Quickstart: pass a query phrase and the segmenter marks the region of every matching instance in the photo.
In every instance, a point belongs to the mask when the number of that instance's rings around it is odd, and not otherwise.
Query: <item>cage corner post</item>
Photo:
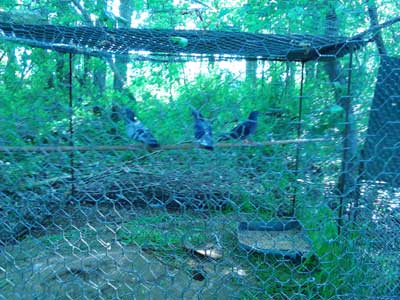
[[[339,200],[337,228],[339,235],[343,233],[344,220],[344,213],[345,207],[350,201],[352,196],[357,197],[357,180],[354,176],[354,163],[355,157],[352,156],[352,148],[357,147],[351,144],[357,141],[351,140],[354,138],[351,131],[355,130],[353,122],[355,122],[354,118],[352,115],[352,106],[351,102],[352,98],[351,93],[351,85],[353,61],[353,49],[349,54],[348,72],[346,96],[343,97],[343,106],[345,113],[345,121],[343,133],[343,140],[342,157],[341,172],[338,184],[338,188],[340,195]]]
[[[301,69],[300,88],[299,92],[298,113],[297,136],[297,140],[300,141],[302,126],[301,127],[302,120],[303,109],[304,79],[305,67],[305,63],[303,60],[301,63]],[[296,143],[295,169],[294,175],[296,182],[294,189],[294,193],[292,197],[291,209],[291,213],[292,217],[295,217],[296,213],[295,212],[297,197],[298,188],[297,187],[299,170],[300,152],[300,143]]]
[[[70,161],[70,177],[71,183],[70,198],[70,202],[75,200],[75,172],[74,159],[75,161],[74,152],[74,126],[73,121],[74,109],[73,104],[74,106],[73,99],[73,54],[69,52],[69,81],[68,79],[69,97],[68,107],[69,111],[69,145],[72,150],[69,155]]]

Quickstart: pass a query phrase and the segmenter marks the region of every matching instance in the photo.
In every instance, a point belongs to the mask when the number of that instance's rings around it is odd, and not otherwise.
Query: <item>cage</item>
[[[398,139],[398,84],[397,33],[399,18],[390,18],[400,8],[395,1],[352,3],[317,1],[131,1],[10,1],[0,5],[0,81],[0,214],[3,225],[0,229],[0,297],[6,299],[381,299],[399,298]],[[302,257],[301,261],[281,260],[278,255],[291,258]],[[279,237],[285,231],[286,245]]]

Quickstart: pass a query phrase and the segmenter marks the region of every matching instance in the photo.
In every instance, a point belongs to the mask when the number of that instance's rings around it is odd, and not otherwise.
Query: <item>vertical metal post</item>
[[[306,63],[302,62],[301,71],[301,77],[300,88],[299,97],[298,114],[297,135],[297,139],[300,139],[301,135],[302,125],[301,127],[302,117],[303,102],[304,84],[304,74],[305,64]],[[299,167],[300,153],[300,146],[297,142],[296,147],[295,167],[295,171],[294,173],[296,181],[296,182],[294,190],[294,194],[292,198],[292,210],[291,212],[293,217],[295,214],[295,208],[297,197],[297,180]]]
[[[69,57],[69,146],[73,147],[74,145],[74,137],[73,116],[73,81],[72,83],[73,75],[73,56],[70,52]],[[74,159],[74,151],[70,151],[70,164],[71,186],[71,199],[74,200],[75,192],[75,180]]]
[[[351,51],[349,59],[348,71],[347,90],[347,94],[344,101],[343,106],[345,110],[345,124],[343,136],[344,137],[343,142],[342,167],[342,172],[340,178],[338,187],[340,192],[339,204],[338,213],[338,234],[341,234],[343,225],[344,198],[348,191],[349,177],[349,157],[350,141],[349,137],[350,129],[350,122],[351,98],[351,84],[352,70],[353,54]]]

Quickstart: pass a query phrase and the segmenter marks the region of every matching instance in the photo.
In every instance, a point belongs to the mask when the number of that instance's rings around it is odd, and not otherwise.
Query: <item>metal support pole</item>
[[[353,54],[351,51],[350,55],[348,69],[347,92],[343,106],[345,110],[345,124],[343,136],[343,144],[342,167],[342,173],[339,182],[339,189],[340,193],[338,213],[338,234],[341,234],[343,225],[344,202],[344,198],[348,196],[349,186],[350,167],[349,163],[351,158],[349,157],[350,141],[349,135],[350,131],[350,122],[351,100],[351,82],[352,72]]]
[[[73,81],[72,83],[73,75],[73,57],[71,53],[69,55],[69,145],[70,147],[74,147],[74,137],[73,116]],[[70,164],[71,186],[71,200],[74,200],[75,192],[75,180],[74,159],[74,151],[71,151],[69,157],[70,155]]]
[[[301,127],[302,117],[303,102],[304,82],[304,72],[305,66],[304,62],[302,62],[301,71],[301,78],[299,96],[298,114],[297,135],[297,139],[299,139],[301,135],[302,125]],[[292,209],[291,213],[293,217],[295,214],[295,208],[297,197],[297,180],[299,167],[300,153],[300,146],[298,143],[296,146],[295,171],[294,173],[296,181],[295,187],[294,190],[294,194],[292,198]]]

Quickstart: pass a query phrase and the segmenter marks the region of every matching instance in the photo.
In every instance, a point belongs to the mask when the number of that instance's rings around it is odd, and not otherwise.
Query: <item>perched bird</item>
[[[136,117],[134,113],[131,109],[127,108],[125,110],[126,132],[129,138],[131,138],[134,140],[141,142],[147,146],[151,148],[157,148],[161,146],[159,144],[153,135],[148,128],[143,125]]]
[[[224,134],[219,137],[218,141],[225,141],[231,139],[245,139],[250,135],[255,133],[257,126],[257,118],[260,112],[256,111],[252,111],[249,115],[248,119],[235,127],[228,133]]]
[[[205,119],[204,118],[200,112],[194,109],[192,109],[192,114],[194,118],[194,136],[196,140],[200,147],[209,150],[213,150],[212,130],[211,127],[210,123]]]

